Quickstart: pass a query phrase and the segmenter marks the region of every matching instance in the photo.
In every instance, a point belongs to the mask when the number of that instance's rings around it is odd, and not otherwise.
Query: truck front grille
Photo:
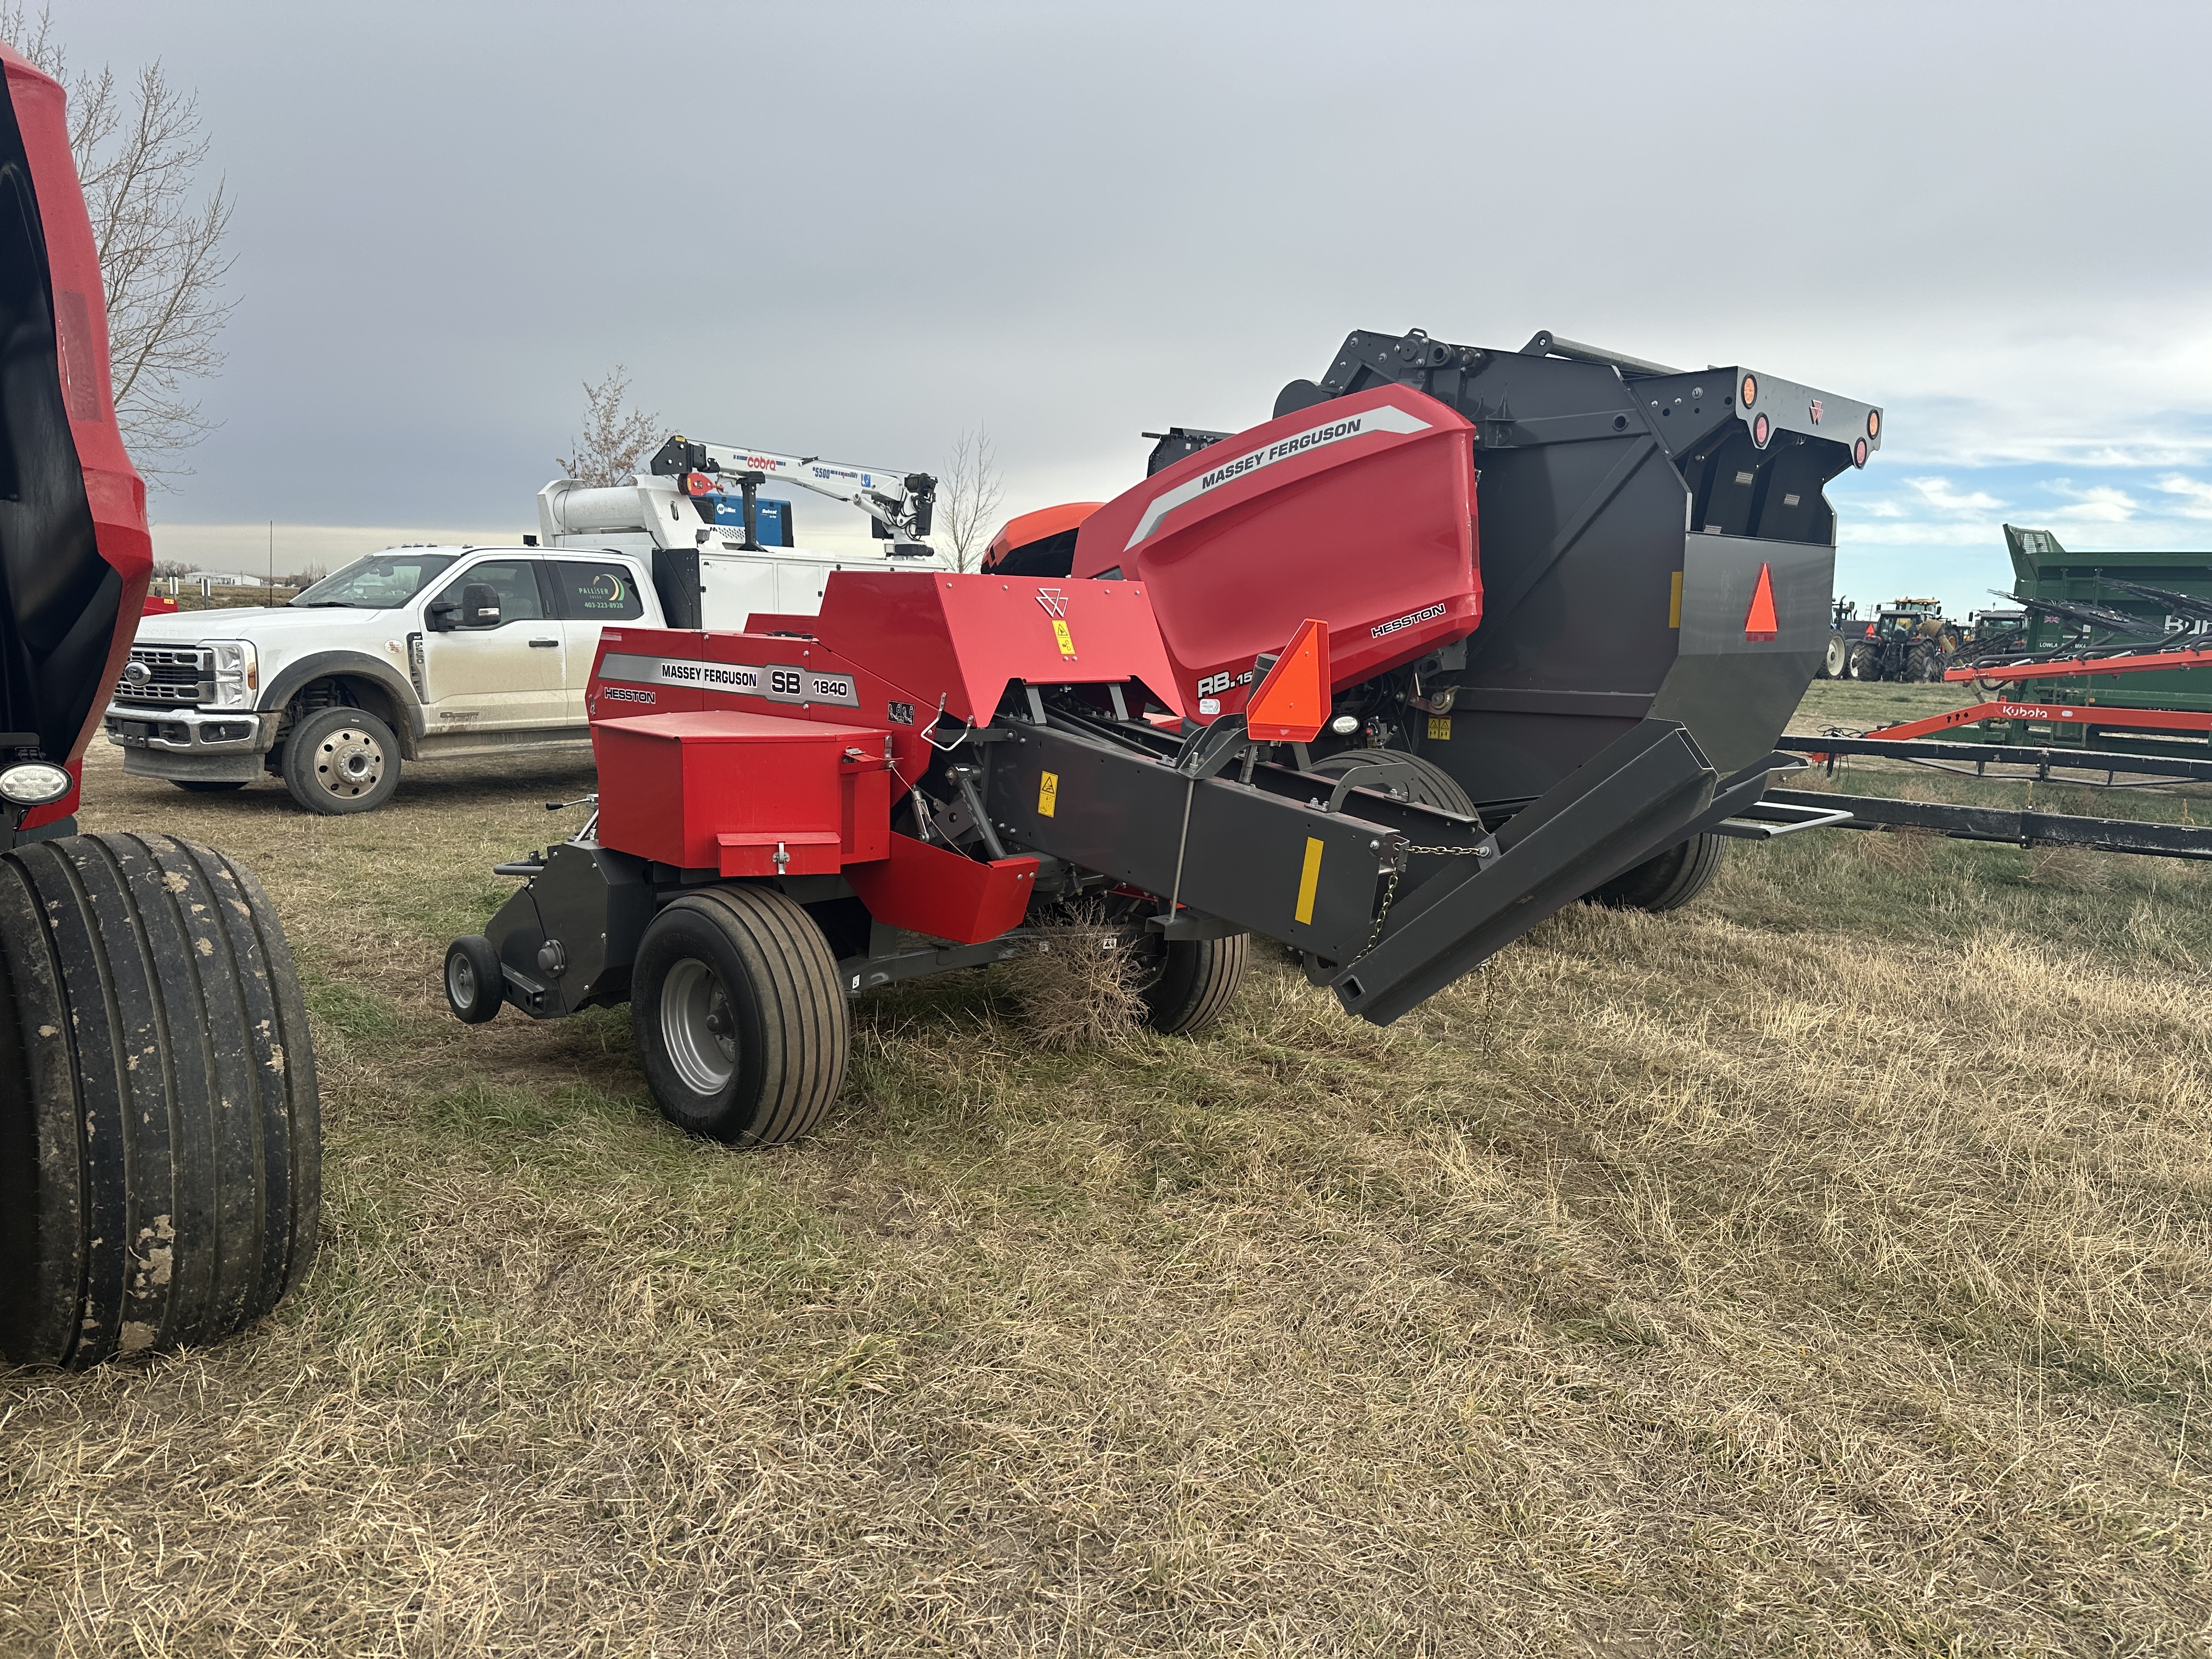
[[[212,672],[210,653],[198,647],[134,646],[123,678],[115,685],[114,698],[118,702],[159,707],[189,707],[213,698]]]

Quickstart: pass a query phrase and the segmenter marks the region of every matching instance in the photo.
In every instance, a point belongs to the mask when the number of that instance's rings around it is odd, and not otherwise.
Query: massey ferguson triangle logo
[[[1815,398],[1809,401],[1808,407],[1808,414],[1811,423],[1817,425],[1821,422],[1824,412],[1821,399]]]
[[[1036,599],[1049,617],[1057,619],[1065,618],[1066,597],[1062,591],[1056,588],[1041,588],[1036,594]]]

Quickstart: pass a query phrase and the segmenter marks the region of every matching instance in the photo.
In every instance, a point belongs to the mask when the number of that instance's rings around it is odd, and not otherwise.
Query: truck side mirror
[[[461,626],[466,628],[493,628],[501,625],[501,617],[499,598],[495,589],[484,583],[471,583],[464,586],[461,605]]]

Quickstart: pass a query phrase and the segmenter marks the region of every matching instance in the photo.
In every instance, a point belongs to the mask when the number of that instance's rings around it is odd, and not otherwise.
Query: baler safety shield
[[[1073,560],[1078,576],[1115,571],[1146,585],[1184,696],[1203,718],[1244,709],[1259,653],[1279,650],[1308,617],[1326,623],[1332,647],[1332,690],[1359,682],[1470,633],[1483,616],[1474,515],[1474,425],[1443,403],[1404,386],[1357,393],[1270,421],[1185,458],[1097,510],[1082,524]]]

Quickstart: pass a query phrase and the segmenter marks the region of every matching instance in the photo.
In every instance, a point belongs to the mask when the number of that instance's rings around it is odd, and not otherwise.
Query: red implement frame
[[[1917,738],[1988,720],[2027,721],[2106,729],[2212,732],[2212,713],[2014,702],[1990,702],[1869,732],[1864,735],[1893,741]]]
[[[2001,668],[1954,668],[1945,671],[1946,682],[1969,683],[1979,680],[2002,684],[2043,678],[2079,678],[2091,676],[2212,666],[2212,647],[2178,651],[2140,653],[2100,659],[2081,658],[2009,665]]]

